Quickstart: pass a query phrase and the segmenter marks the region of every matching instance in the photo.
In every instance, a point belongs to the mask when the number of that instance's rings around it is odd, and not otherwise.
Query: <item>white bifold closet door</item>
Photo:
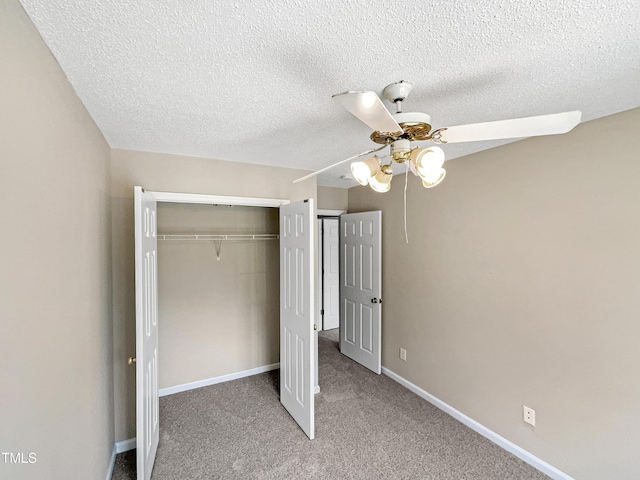
[[[314,226],[316,222],[314,217],[313,199],[280,206],[280,394],[280,399],[282,404],[310,439],[314,439],[314,356],[315,352],[314,339],[315,296],[314,283]]]
[[[137,476],[138,480],[150,480],[159,441],[159,405],[157,381],[158,371],[158,356],[157,287],[157,203],[153,194],[146,192],[137,185],[134,189],[135,231],[135,285],[136,307],[136,420]]]
[[[340,218],[341,225],[340,234],[340,262],[342,269],[340,280],[341,315],[340,330],[340,351],[347,356],[378,374],[381,374],[381,316],[382,310],[381,279],[381,211],[375,211],[351,214],[343,214]]]

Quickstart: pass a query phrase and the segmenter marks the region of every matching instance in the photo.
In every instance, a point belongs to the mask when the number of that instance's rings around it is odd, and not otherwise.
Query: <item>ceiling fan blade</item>
[[[371,91],[349,91],[342,93],[333,95],[332,98],[342,105],[346,109],[355,116],[375,131],[390,133],[402,133],[403,130],[375,93]]]
[[[347,162],[356,158],[379,151],[386,147],[387,145],[380,146],[381,147],[366,151],[338,162],[307,175],[303,177],[297,179],[292,182],[297,183],[308,179],[326,171],[339,165]]]
[[[449,127],[436,130],[442,143],[453,143],[499,139],[528,137],[566,133],[575,127],[581,120],[582,111],[570,111],[561,113],[544,115],[513,119],[480,123]]]

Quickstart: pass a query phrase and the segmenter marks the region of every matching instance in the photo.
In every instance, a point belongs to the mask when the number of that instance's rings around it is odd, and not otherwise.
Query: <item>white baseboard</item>
[[[136,448],[136,437],[131,439],[115,442],[113,447],[110,461],[106,477],[106,480],[112,480],[115,463],[115,459],[117,454],[131,450]]]
[[[258,374],[263,373],[280,368],[280,362],[234,373],[193,382],[165,388],[159,389],[158,393],[160,397],[186,391],[207,386],[225,382]]]
[[[382,367],[382,372],[397,382],[470,428],[499,446],[532,466],[543,473],[556,480],[574,480],[573,478],[518,446],[447,404],[441,400],[434,396],[385,367]]]
[[[117,454],[132,450],[136,448],[136,439],[135,437],[133,438],[116,442],[115,445],[115,451]]]
[[[114,443],[114,446],[112,450],[110,461],[107,472],[106,476],[106,480],[112,480],[113,472],[115,463],[116,451],[116,447]]]

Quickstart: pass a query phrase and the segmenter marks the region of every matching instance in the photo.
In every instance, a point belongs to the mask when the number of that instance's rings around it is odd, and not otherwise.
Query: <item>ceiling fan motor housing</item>
[[[384,145],[389,144],[399,139],[406,139],[414,141],[422,141],[431,139],[430,135],[431,127],[431,119],[429,115],[421,112],[405,112],[398,113],[393,116],[396,121],[403,129],[403,134],[399,136],[395,136],[387,132],[374,131],[370,137],[373,142]]]

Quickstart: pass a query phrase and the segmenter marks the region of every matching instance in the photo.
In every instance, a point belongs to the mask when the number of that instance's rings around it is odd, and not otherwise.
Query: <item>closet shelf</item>
[[[215,235],[209,234],[158,234],[157,237],[160,240],[198,240],[202,241],[235,240],[264,240],[279,239],[279,234],[219,234]]]

